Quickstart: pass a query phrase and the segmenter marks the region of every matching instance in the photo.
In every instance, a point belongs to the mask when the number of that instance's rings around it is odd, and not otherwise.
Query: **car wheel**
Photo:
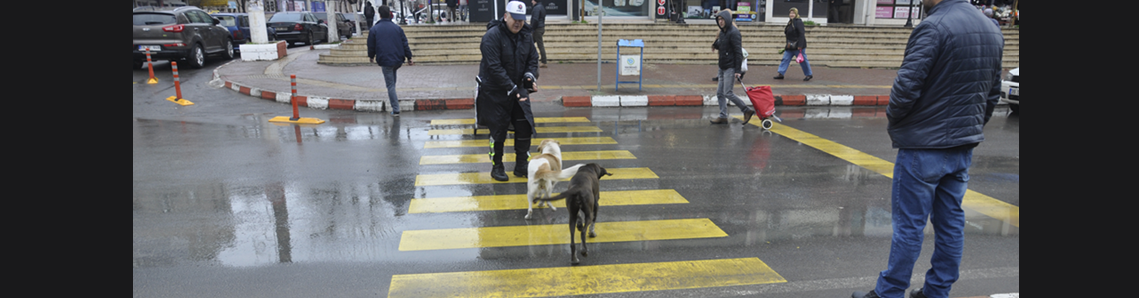
[[[190,54],[187,58],[190,68],[201,68],[204,66],[205,58],[204,50],[200,44],[196,44],[191,50]]]
[[[1009,104],[1009,106],[1013,113],[1019,113],[1019,104]]]
[[[234,50],[233,42],[232,41],[227,39],[225,43],[226,44],[226,48],[224,54],[225,59],[230,60],[234,58],[235,57]]]

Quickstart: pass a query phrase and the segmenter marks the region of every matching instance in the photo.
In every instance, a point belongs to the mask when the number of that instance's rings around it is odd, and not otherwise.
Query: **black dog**
[[[556,196],[548,198],[535,198],[533,202],[566,199],[566,205],[569,212],[569,221],[571,245],[571,264],[578,264],[579,260],[576,255],[576,246],[574,242],[575,228],[581,232],[582,256],[587,256],[585,227],[589,227],[589,237],[595,237],[594,226],[598,209],[599,179],[605,175],[612,176],[604,168],[594,163],[589,163],[579,168],[577,172],[571,179],[567,191],[563,192]],[[583,214],[581,223],[578,221],[579,211]]]

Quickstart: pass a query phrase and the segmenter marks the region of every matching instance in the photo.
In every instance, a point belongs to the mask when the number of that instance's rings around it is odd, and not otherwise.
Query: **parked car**
[[[311,45],[320,40],[328,41],[329,39],[326,25],[324,21],[319,19],[312,12],[277,12],[267,21],[267,25],[275,29],[277,38],[294,44],[305,43]]]
[[[355,27],[354,23],[348,20],[343,13],[336,13],[336,27],[340,37],[347,38],[351,36]],[[327,19],[328,14],[325,12],[317,12],[313,13],[318,17],[317,18],[323,21],[327,24],[328,20]]]
[[[1010,109],[1015,113],[1019,113],[1019,67],[1009,71],[1002,80],[1001,84],[1000,101],[1009,104]]]
[[[199,8],[191,6],[180,7],[138,7],[133,10],[133,64],[136,70],[146,62],[145,50],[149,49],[152,60],[162,60],[187,61],[190,68],[201,68],[205,65],[206,56],[215,54],[229,60],[234,57],[234,46],[231,35],[227,29],[220,25],[220,21]]]
[[[249,15],[245,13],[216,13],[211,15],[221,21],[221,25],[226,27],[230,32],[232,39],[233,37],[234,48],[236,52],[240,52],[240,45],[251,42],[252,38],[250,27]],[[267,37],[269,41],[276,41],[275,30],[270,26],[266,25],[267,33]]]

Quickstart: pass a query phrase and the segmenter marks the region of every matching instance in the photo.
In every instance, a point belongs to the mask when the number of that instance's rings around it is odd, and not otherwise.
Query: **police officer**
[[[487,126],[490,130],[492,168],[491,177],[498,181],[506,181],[510,178],[505,173],[505,168],[502,162],[503,149],[508,129],[512,125],[514,132],[516,159],[514,174],[519,177],[526,177],[531,137],[535,132],[529,92],[536,92],[536,83],[538,76],[538,53],[531,35],[531,28],[525,24],[525,4],[519,1],[510,1],[502,20],[495,20],[490,22],[480,44],[481,58],[478,78],[480,85],[476,100],[478,124]]]

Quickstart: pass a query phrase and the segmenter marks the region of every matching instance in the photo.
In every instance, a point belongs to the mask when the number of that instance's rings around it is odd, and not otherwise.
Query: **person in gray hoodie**
[[[744,120],[743,124],[747,124],[755,113],[746,103],[734,94],[734,81],[742,76],[742,71],[741,67],[743,60],[742,37],[737,27],[733,26],[731,10],[722,10],[716,16],[717,23],[721,31],[714,45],[719,51],[719,67],[717,95],[720,111],[718,118],[711,120],[711,124],[727,124],[727,100],[731,100],[744,114]]]

